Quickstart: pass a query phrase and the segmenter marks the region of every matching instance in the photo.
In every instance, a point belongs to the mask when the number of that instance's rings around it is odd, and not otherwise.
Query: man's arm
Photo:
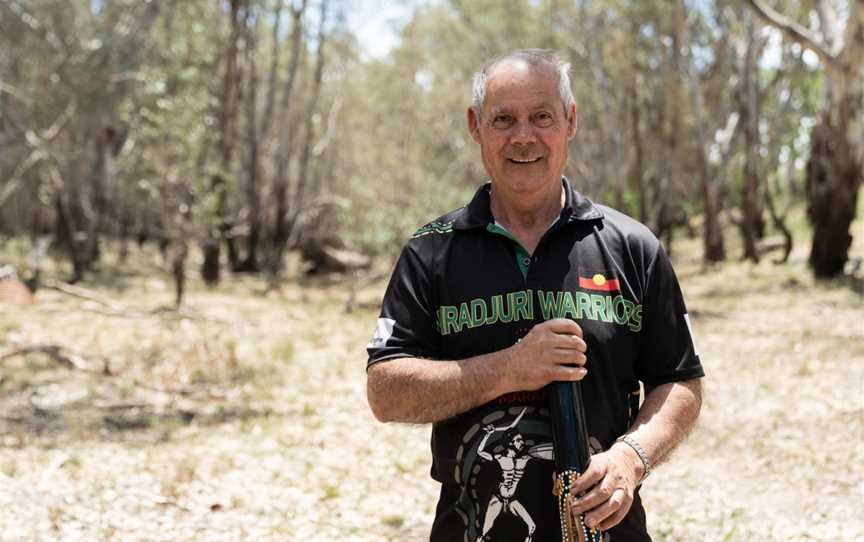
[[[477,455],[482,458],[488,461],[492,461],[493,457],[489,452],[485,451],[485,446],[490,436],[496,431],[495,427],[491,425],[486,425],[483,429],[486,433],[478,446],[477,451]]]
[[[573,509],[574,514],[586,512],[586,523],[605,531],[617,524],[625,517],[633,502],[635,488],[644,474],[644,466],[636,451],[624,442],[617,442],[605,452],[592,456],[589,468],[574,483],[573,490],[576,495],[586,492],[582,497],[576,500]],[[665,384],[652,388],[646,388],[646,398],[632,427],[627,432],[645,451],[652,466],[660,464],[682,440],[693,426],[700,412],[702,395],[701,380],[697,378],[690,380]]]
[[[420,423],[434,422],[446,419],[483,404],[511,391],[536,390],[553,381],[574,381],[582,379],[587,372],[584,368],[586,347],[580,327],[575,322],[565,319],[555,319],[538,324],[518,343],[500,351],[455,361],[402,358],[382,361],[369,367],[367,374],[367,395],[373,414],[381,421]]]

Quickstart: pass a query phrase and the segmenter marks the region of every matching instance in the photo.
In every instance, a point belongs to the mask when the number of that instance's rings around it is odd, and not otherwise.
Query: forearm
[[[627,433],[639,443],[646,453],[653,467],[663,462],[674,448],[681,442],[695,423],[701,408],[701,379],[697,378],[681,382],[669,383],[648,389],[645,400],[639,411],[635,421]],[[615,445],[627,451],[640,477],[644,475],[644,470],[638,455],[627,444],[619,442]]]
[[[586,347],[580,327],[574,321],[563,319],[553,319],[534,326],[523,339],[509,347],[498,351],[461,360],[447,361],[412,358],[402,358],[378,362],[367,369],[367,391],[370,407],[378,420],[417,423],[437,422],[454,416],[510,392],[524,390],[537,390],[553,381],[579,381],[585,376]]]
[[[367,378],[367,393],[370,406],[377,419],[386,422],[428,423],[446,419],[492,400],[510,390],[506,377],[507,371],[503,369],[507,362],[508,350],[497,352],[456,361],[447,361],[412,358],[403,358],[379,362],[368,369]]]

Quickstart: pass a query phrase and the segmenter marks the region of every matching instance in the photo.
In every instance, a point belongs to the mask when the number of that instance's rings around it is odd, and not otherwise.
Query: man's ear
[[[480,119],[473,105],[467,109],[467,118],[468,128],[471,135],[475,142],[480,143],[480,136],[479,132],[480,124]]]
[[[577,127],[578,127],[576,106],[574,102],[570,107],[569,113],[568,128],[568,140],[574,138],[577,132]]]

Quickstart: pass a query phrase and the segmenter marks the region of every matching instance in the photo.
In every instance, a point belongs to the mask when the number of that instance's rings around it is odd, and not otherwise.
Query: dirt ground
[[[429,427],[376,423],[365,402],[365,345],[373,329],[384,279],[358,285],[357,280],[291,284],[268,294],[259,280],[234,278],[213,292],[194,282],[183,312],[165,309],[171,300],[170,282],[151,264],[114,267],[84,285],[84,298],[53,290],[40,290],[33,306],[0,305],[0,540],[235,541],[243,540],[350,541],[425,540],[433,514],[438,489],[429,477]],[[676,261],[707,376],[701,420],[686,442],[645,483],[643,495],[655,541],[864,540],[864,303],[845,283],[815,283],[804,270],[804,254],[796,252],[790,265],[732,263],[705,271],[685,245]],[[23,354],[22,347],[59,346]]]

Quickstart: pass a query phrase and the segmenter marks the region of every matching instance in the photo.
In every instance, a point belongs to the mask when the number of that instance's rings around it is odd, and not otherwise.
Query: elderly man
[[[490,178],[467,206],[444,215],[416,232],[403,250],[387,290],[376,331],[368,347],[368,401],[380,421],[432,423],[432,477],[442,485],[431,536],[431,541],[557,541],[562,538],[552,488],[551,435],[546,385],[554,381],[581,381],[593,453],[589,468],[575,483],[574,513],[586,513],[587,525],[601,528],[612,542],[649,540],[638,488],[651,468],[661,462],[695,422],[700,409],[702,368],[696,352],[681,292],[667,255],[647,228],[615,210],[591,202],[562,177],[570,142],[577,130],[576,109],[569,82],[568,67],[549,51],[519,50],[491,60],[475,75],[473,104],[467,111],[468,130],[480,147],[483,163]],[[525,459],[505,463],[488,459],[517,456]],[[639,408],[640,381],[646,393]],[[514,453],[513,434],[521,438]]]

